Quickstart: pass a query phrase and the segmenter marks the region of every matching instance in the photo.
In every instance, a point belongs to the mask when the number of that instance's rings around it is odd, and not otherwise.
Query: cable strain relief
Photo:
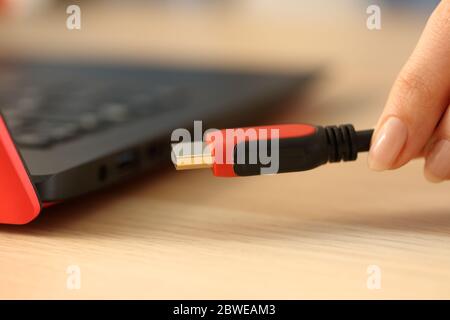
[[[357,135],[353,125],[349,124],[338,126],[327,126],[324,128],[325,130],[328,143],[328,161],[331,162],[349,161],[353,161],[357,159],[358,149]]]

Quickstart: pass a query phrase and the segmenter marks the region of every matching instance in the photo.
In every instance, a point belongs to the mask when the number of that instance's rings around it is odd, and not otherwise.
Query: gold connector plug
[[[176,170],[184,170],[197,169],[212,168],[214,161],[210,148],[207,144],[200,142],[180,142],[182,143],[172,144],[172,160],[175,166]]]

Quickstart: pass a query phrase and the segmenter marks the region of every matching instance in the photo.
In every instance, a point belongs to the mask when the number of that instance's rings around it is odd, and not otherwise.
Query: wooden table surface
[[[423,160],[416,160],[396,172],[376,173],[368,171],[365,154],[357,162],[328,165],[309,172],[239,179],[214,179],[209,171],[175,172],[172,168],[45,210],[37,221],[25,226],[0,226],[0,298],[239,298],[450,298],[450,184],[428,184],[422,176]],[[293,14],[224,10],[178,12],[171,10],[104,12],[94,8],[83,11],[82,31],[66,31],[64,12],[44,17],[24,18],[18,22],[0,21],[0,51],[20,54],[111,58],[117,60],[158,61],[290,70],[294,71],[313,64],[329,66],[326,79],[302,102],[294,102],[281,117],[294,121],[324,124],[354,123],[357,128],[372,127],[381,111],[393,79],[411,50],[424,24],[424,18],[413,15],[383,14],[383,28],[379,31],[368,31],[365,26],[365,9],[350,16],[329,12],[324,17],[313,19],[307,13],[298,17]],[[78,266],[81,277],[81,289],[67,288],[69,266]],[[368,267],[378,266],[381,273],[379,289],[368,289]]]

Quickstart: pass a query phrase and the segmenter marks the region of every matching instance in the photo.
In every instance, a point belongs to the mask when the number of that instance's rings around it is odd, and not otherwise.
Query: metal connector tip
[[[184,170],[197,169],[212,168],[214,161],[210,148],[207,144],[200,142],[196,142],[192,143],[188,142],[183,142],[172,145],[172,160],[175,166],[176,170]]]

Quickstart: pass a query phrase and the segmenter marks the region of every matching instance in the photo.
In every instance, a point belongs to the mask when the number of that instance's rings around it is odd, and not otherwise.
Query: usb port
[[[116,161],[117,168],[122,171],[128,169],[136,167],[138,164],[139,157],[138,156],[138,152],[134,150],[130,151],[124,152],[117,156]]]

